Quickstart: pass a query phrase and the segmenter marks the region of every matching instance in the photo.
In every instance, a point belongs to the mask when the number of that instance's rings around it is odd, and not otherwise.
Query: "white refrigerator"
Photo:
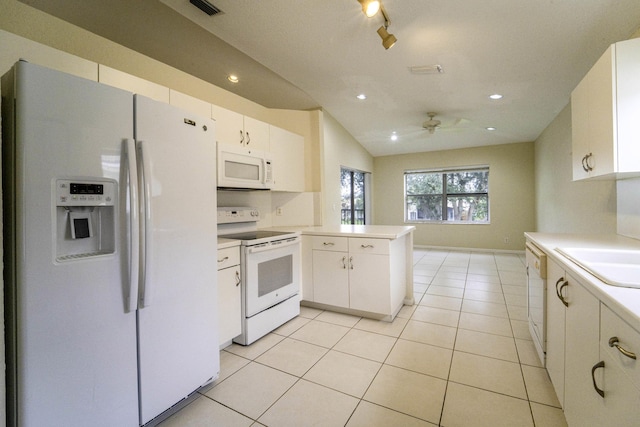
[[[21,61],[2,79],[3,103],[3,174],[5,298],[7,344],[8,420],[17,426],[133,426],[156,423],[159,415],[219,375],[219,357],[217,331],[216,224],[215,122],[132,93]]]

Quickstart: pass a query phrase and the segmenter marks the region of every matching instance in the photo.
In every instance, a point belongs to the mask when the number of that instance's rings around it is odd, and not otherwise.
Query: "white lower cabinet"
[[[568,283],[567,277],[564,269],[548,257],[547,260],[547,298],[546,339],[546,368],[553,385],[560,404],[564,408],[565,356],[565,325],[566,309],[564,296]]]
[[[218,250],[218,329],[220,348],[226,347],[236,337],[241,334],[241,287],[240,264],[240,250],[238,246]]]
[[[339,237],[327,236],[312,236],[312,258],[313,302],[343,308],[390,316],[394,316],[402,305],[405,294],[406,282],[404,237],[396,239]],[[311,301],[306,295],[305,299]],[[396,267],[402,265],[402,269]]]
[[[319,303],[343,307],[349,307],[349,282],[348,259],[348,252],[344,252],[324,250],[313,250],[313,301]]]
[[[601,385],[605,396],[601,399],[601,406],[603,425],[628,426],[636,426],[640,424],[640,360],[640,333],[635,330],[611,311],[605,304],[601,304],[600,347],[600,356],[605,365],[602,369],[604,377]]]
[[[602,399],[595,388],[595,384],[603,384],[597,377],[602,374],[602,370],[593,367],[599,363],[599,301],[583,287],[581,283],[570,274],[567,278],[569,284],[566,289],[566,298],[568,305],[566,312],[565,382],[564,403],[565,418],[570,426],[600,426],[604,425],[601,420],[600,401]]]
[[[635,426],[640,425],[640,355],[640,333],[619,317],[595,296],[588,291],[589,283],[583,279],[578,279],[559,263],[549,257],[547,272],[547,317],[546,368],[564,412],[569,426]]]

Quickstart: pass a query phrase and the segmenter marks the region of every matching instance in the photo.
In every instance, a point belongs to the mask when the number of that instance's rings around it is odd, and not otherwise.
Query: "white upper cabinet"
[[[187,111],[207,118],[211,117],[211,104],[207,102],[189,95],[170,89],[170,104]]]
[[[304,164],[305,160],[304,147],[304,137],[275,126],[270,126],[270,141],[269,150],[271,153],[274,164],[273,168],[274,180],[274,184],[272,190],[276,191],[299,192],[305,192],[305,183]]]
[[[621,177],[640,176],[640,121],[638,117],[640,104],[640,39],[632,39],[611,45],[571,94],[572,120],[573,180],[595,177]]]
[[[170,99],[169,88],[160,85],[129,74],[103,65],[99,64],[98,71],[99,69],[98,80],[99,82],[145,96],[154,100],[162,102],[169,103]]]
[[[216,121],[216,138],[219,143],[232,144],[238,146],[244,146],[250,149],[265,150],[269,150],[269,124],[215,105],[212,105],[211,117]]]

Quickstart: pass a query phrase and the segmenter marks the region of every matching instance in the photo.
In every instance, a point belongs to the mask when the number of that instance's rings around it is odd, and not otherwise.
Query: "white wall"
[[[535,142],[535,186],[537,219],[536,228],[538,232],[559,233],[616,233],[616,180],[604,180],[572,181],[572,164],[571,107],[569,103],[558,115]]]

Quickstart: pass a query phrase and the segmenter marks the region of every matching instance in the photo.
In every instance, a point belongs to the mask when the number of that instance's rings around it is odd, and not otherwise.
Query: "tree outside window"
[[[469,169],[440,171],[405,171],[405,222],[432,222],[471,223],[489,223],[489,167]]]
[[[357,224],[361,225],[365,224],[365,173],[344,168],[341,168],[341,224]]]

